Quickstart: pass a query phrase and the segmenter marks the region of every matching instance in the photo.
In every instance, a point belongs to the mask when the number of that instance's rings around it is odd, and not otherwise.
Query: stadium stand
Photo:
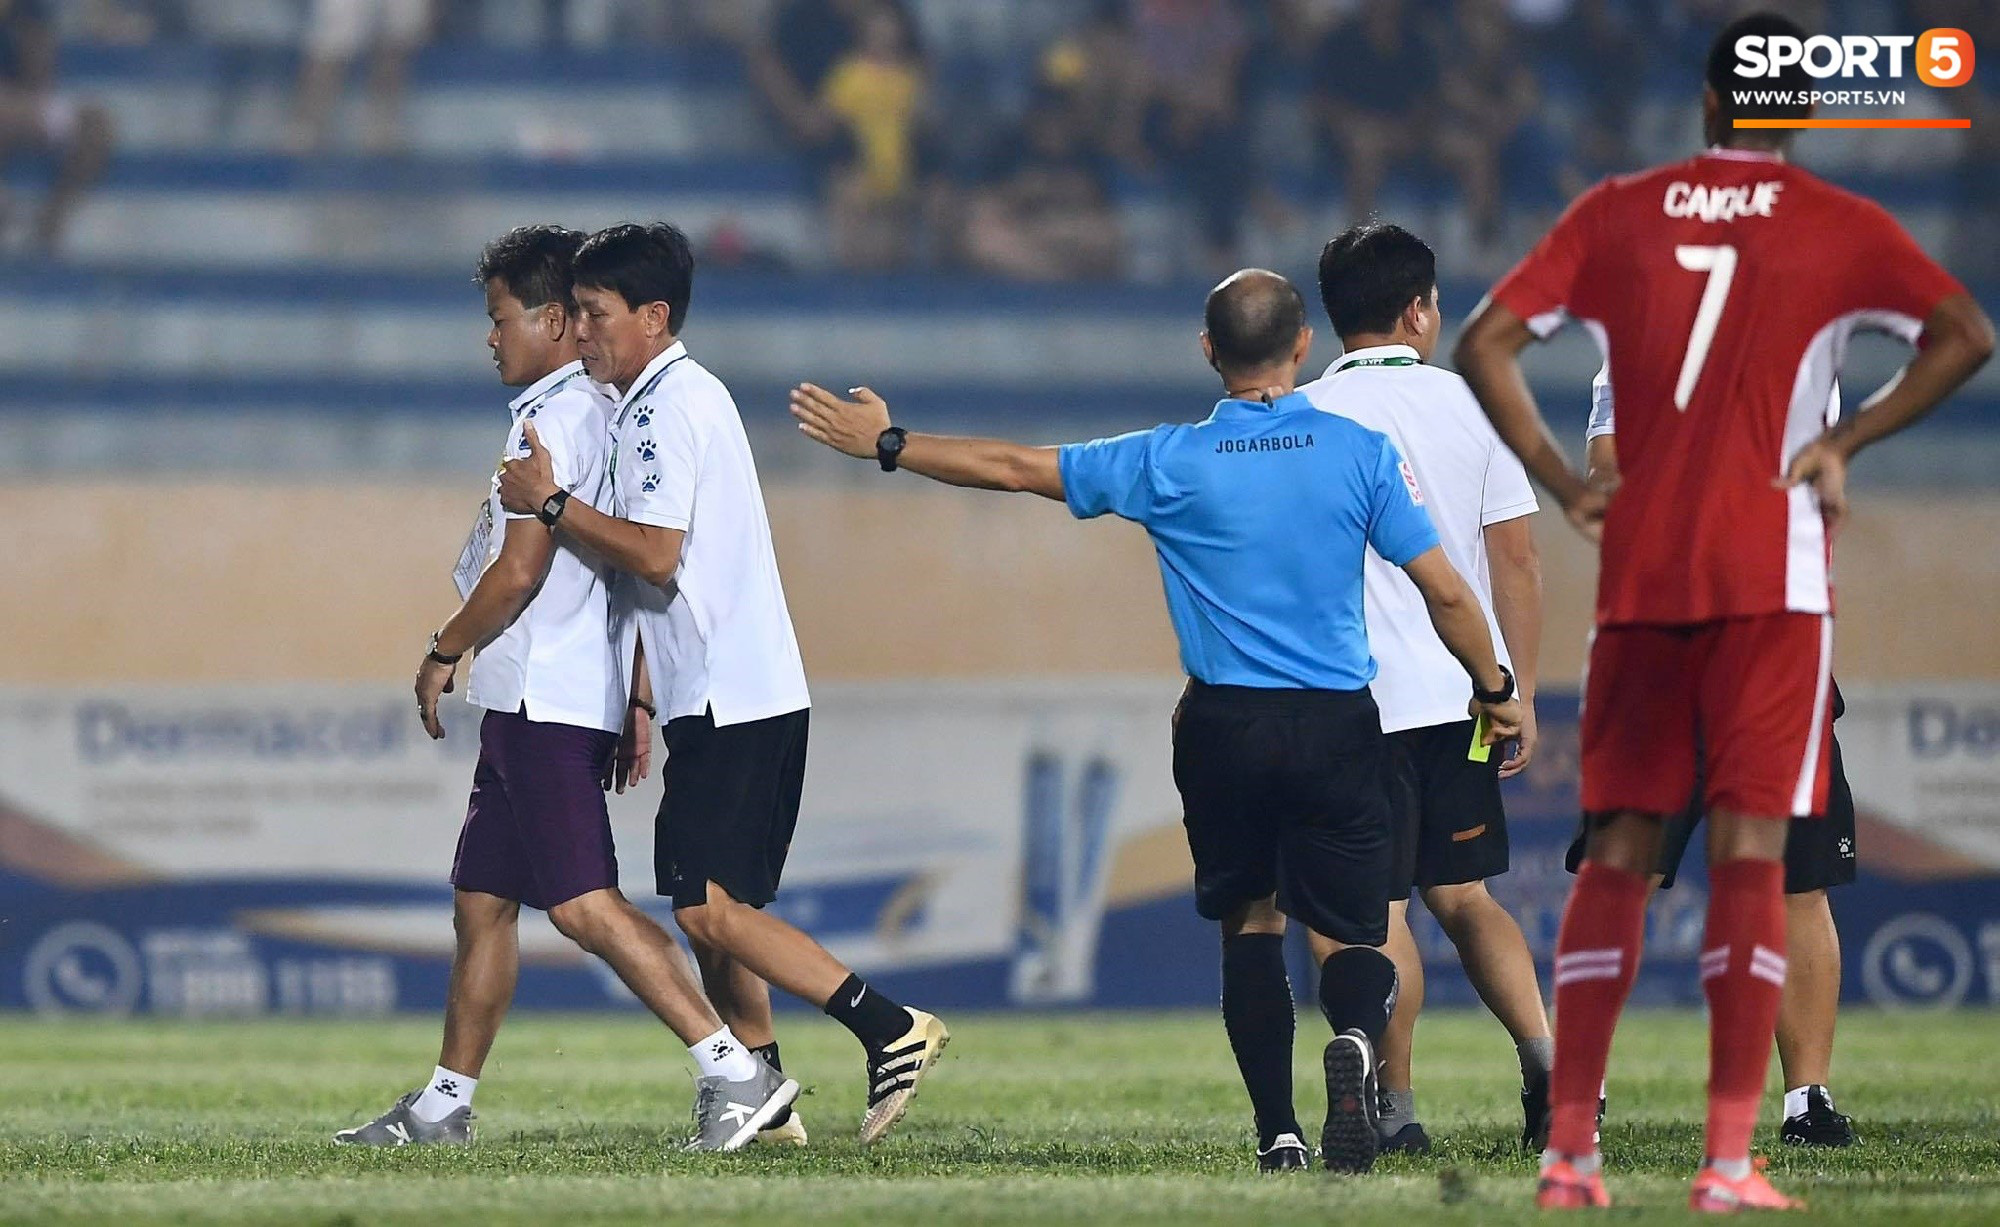
[[[61,95],[103,105],[118,136],[111,167],[75,215],[60,262],[23,258],[0,267],[0,464],[27,470],[113,467],[306,468],[364,438],[389,467],[459,466],[484,453],[495,396],[479,342],[467,263],[486,237],[525,219],[584,226],[665,216],[688,228],[702,249],[701,296],[690,334],[763,430],[785,428],[781,390],[797,377],[865,370],[915,413],[1047,437],[1195,414],[1210,399],[1188,308],[1219,263],[1261,263],[1304,274],[1321,238],[1348,220],[1344,153],[1316,129],[1317,66],[1361,34],[1326,4],[1182,5],[1255,60],[1226,124],[1244,142],[1251,181],[1218,251],[1212,194],[1157,150],[1094,156],[1086,174],[1102,187],[1122,276],[1074,282],[1009,281],[977,272],[958,231],[989,187],[1016,173],[1023,115],[1086,97],[1118,67],[1112,54],[1171,57],[1186,32],[1147,27],[1149,5],[983,5],[971,0],[921,0],[905,10],[926,84],[910,230],[893,272],[841,269],[825,184],[839,175],[776,114],[758,64],[781,46],[789,4],[439,3],[438,35],[411,63],[395,152],[363,151],[363,97],[345,99],[327,153],[287,153],[304,5],[276,1],[59,6]],[[1443,260],[1447,317],[1459,317],[1587,175],[1694,147],[1693,68],[1711,28],[1698,6],[1581,3],[1495,6],[1502,50],[1530,64],[1541,96],[1534,118],[1505,138],[1498,234],[1480,238],[1458,168],[1446,158],[1390,165],[1375,208],[1435,237]],[[1993,155],[1954,134],[1817,133],[1800,150],[1809,166],[1887,202],[1930,249],[1993,286],[1995,257],[1977,238]],[[2000,371],[1992,371],[1923,430],[1885,450],[1864,476],[1875,483],[1989,484],[2000,441]],[[1580,424],[1595,355],[1573,336],[1534,366],[1558,418]],[[1644,37],[1638,101],[1610,116],[1587,104],[1609,48]],[[188,426],[222,419],[263,425],[177,452],[129,429],[136,414]],[[18,151],[5,168],[8,187],[31,198],[50,181],[51,159]],[[1831,28],[1880,6],[1832,3]],[[1900,361],[1887,347],[1854,388]],[[85,22],[91,8],[125,13],[127,23]],[[772,465],[817,463],[789,448]],[[1162,115],[1192,102],[1161,94]]]

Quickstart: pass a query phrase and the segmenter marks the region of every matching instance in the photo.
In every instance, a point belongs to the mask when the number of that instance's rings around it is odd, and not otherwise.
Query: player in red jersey
[[[1475,312],[1456,349],[1457,364],[1502,436],[1586,535],[1602,541],[1599,596],[1584,699],[1582,791],[1591,827],[1585,861],[1565,912],[1555,963],[1554,1117],[1537,1200],[1546,1207],[1605,1205],[1594,1123],[1613,1030],[1634,978],[1663,818],[1687,803],[1699,751],[1705,759],[1711,894],[1700,966],[1711,1026],[1706,1160],[1690,1196],[1694,1209],[1796,1208],[1754,1169],[1749,1151],[1787,965],[1781,860],[1789,817],[1822,811],[1827,787],[1831,639],[1830,539],[1844,507],[1845,465],[1857,451],[1913,422],[1963,383],[1993,352],[1993,326],[1976,304],[1881,208],[1787,163],[1787,130],[1734,128],[1735,118],[1802,117],[1810,108],[1739,104],[1736,88],[1811,89],[1811,78],[1737,81],[1735,43],[1745,35],[1804,34],[1785,18],[1757,14],[1725,27],[1710,53],[1703,115],[1710,149],[1695,158],[1599,184],[1585,194]],[[1622,483],[1614,495],[1587,485],[1551,435],[1520,373],[1518,352],[1568,318],[1580,319],[1606,353],[1618,412]],[[1851,332],[1882,329],[1921,346],[1910,366],[1852,415],[1828,426],[1835,377]]]

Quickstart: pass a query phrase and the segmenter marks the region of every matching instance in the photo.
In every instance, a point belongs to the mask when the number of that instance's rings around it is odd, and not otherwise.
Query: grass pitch
[[[954,1046],[896,1135],[866,1151],[852,1141],[863,1103],[859,1054],[844,1032],[820,1017],[780,1015],[786,1065],[812,1092],[799,1101],[815,1139],[810,1150],[693,1157],[676,1153],[691,1095],[684,1054],[655,1024],[631,1017],[520,1016],[509,1023],[481,1081],[479,1143],[470,1149],[335,1150],[330,1132],[373,1115],[429,1073],[437,1025],[427,1019],[186,1024],[0,1021],[0,1223],[572,1224],[621,1222],[898,1223],[1502,1223],[1533,1220],[1530,1159],[1515,1148],[1519,1124],[1513,1053],[1502,1031],[1481,1013],[1428,1015],[1419,1032],[1419,1108],[1440,1149],[1430,1159],[1385,1159],[1370,1177],[1254,1175],[1247,1107],[1215,1014],[953,1016]],[[1865,1139],[1851,1152],[1801,1152],[1776,1144],[1770,1109],[1759,1141],[1782,1188],[1806,1196],[1817,1216],[1848,1222],[2000,1223],[2000,1064],[1988,1058],[2000,1021],[1985,1013],[1914,1017],[1856,1012],[1841,1021],[1838,1091]],[[1620,1031],[1605,1138],[1618,1222],[1684,1219],[1686,1180],[1698,1158],[1705,1025],[1692,1013],[1633,1013]],[[1297,1062],[1301,1116],[1313,1134],[1324,1099],[1314,1073],[1325,1026],[1302,1009]]]

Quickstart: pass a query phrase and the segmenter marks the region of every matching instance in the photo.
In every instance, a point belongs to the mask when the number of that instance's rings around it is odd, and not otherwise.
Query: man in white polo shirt
[[[1499,782],[1527,767],[1538,739],[1533,706],[1541,617],[1539,562],[1529,524],[1538,505],[1525,472],[1491,427],[1461,378],[1427,364],[1441,328],[1434,253],[1418,237],[1393,224],[1371,223],[1351,228],[1326,244],[1318,267],[1322,301],[1346,352],[1303,391],[1316,406],[1385,433],[1398,447],[1422,492],[1447,556],[1480,598],[1501,660],[1517,677],[1525,717],[1516,750],[1503,764],[1485,750],[1465,712],[1470,689],[1464,671],[1432,630],[1421,594],[1400,570],[1371,553],[1365,571],[1366,629],[1380,670],[1371,687],[1391,744],[1389,785],[1397,826],[1397,868],[1388,949],[1397,964],[1403,991],[1382,1046],[1383,1109],[1379,1124],[1385,1150],[1426,1151],[1430,1143],[1416,1116],[1410,1066],[1415,1021],[1423,999],[1422,963],[1407,924],[1408,895],[1415,887],[1459,953],[1470,982],[1516,1042],[1523,1078],[1524,1139],[1532,1146],[1545,1129],[1553,1045],[1530,951],[1518,924],[1487,892],[1484,880],[1507,871],[1510,856]]]
[[[586,241],[576,260],[577,296],[584,316],[580,351],[587,369],[621,396],[612,421],[615,516],[569,496],[530,429],[528,457],[504,465],[498,492],[507,509],[536,512],[546,524],[622,571],[613,603],[622,665],[663,710],[669,764],[655,833],[658,891],[670,898],[720,1014],[775,1064],[766,981],[812,1002],[849,1029],[865,1047],[868,1098],[860,1139],[875,1142],[900,1119],[949,1036],[939,1019],[898,1004],[863,982],[804,932],[762,910],[775,896],[797,818],[805,769],[809,708],[805,677],[778,573],[763,499],[746,433],[731,394],[679,342],[691,298],[693,258],[685,235],[669,224],[625,225],[603,230]]]
[[[696,987],[672,938],[621,895],[604,790],[614,772],[613,752],[627,720],[627,696],[608,629],[608,571],[529,516],[502,516],[497,492],[485,502],[455,572],[464,604],[432,637],[415,684],[420,718],[433,739],[445,735],[435,709],[464,653],[477,647],[467,697],[485,711],[471,796],[452,873],[456,937],[441,1056],[431,1081],[370,1123],[336,1134],[338,1144],[387,1145],[470,1142],[472,1093],[513,994],[518,968],[516,927],[520,904],[543,909],[561,932],[604,961],[686,1045],[699,1066],[698,1101],[739,1105],[734,1129],[704,1131],[689,1143],[695,1149],[736,1149],[787,1109],[799,1090],[734,1038]],[[492,325],[487,338],[503,383],[527,389],[512,401],[506,455],[517,454],[531,429],[546,441],[543,451],[577,503],[609,507],[612,497],[607,443],[609,396],[587,377],[580,361],[571,267],[583,236],[557,226],[518,227],[487,247],[477,268]]]

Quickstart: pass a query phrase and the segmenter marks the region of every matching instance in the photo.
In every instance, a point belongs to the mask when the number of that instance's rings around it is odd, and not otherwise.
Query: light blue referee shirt
[[[1271,403],[1224,398],[1209,419],[1062,447],[1058,456],[1066,501],[1078,519],[1112,513],[1145,526],[1155,545],[1185,673],[1205,683],[1276,689],[1360,690],[1376,676],[1363,617],[1363,569],[1367,546],[1401,567],[1440,543],[1413,475],[1386,435],[1321,411],[1296,391]]]

